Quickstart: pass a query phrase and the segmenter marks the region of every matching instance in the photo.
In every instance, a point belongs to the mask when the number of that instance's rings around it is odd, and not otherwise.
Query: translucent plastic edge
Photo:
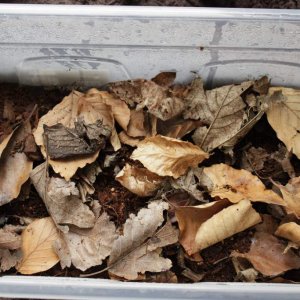
[[[0,14],[5,15],[41,15],[50,16],[48,15],[79,16],[120,17],[138,17],[161,18],[215,18],[254,19],[267,19],[290,20],[300,20],[300,10],[276,9],[251,9],[229,8],[188,7],[153,7],[149,6],[145,7],[137,6],[123,6],[81,5],[56,5],[34,4],[0,4]]]

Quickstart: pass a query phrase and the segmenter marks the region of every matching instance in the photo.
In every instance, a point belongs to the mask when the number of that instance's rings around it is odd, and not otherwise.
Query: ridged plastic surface
[[[300,11],[284,10],[205,9],[189,8],[96,7],[20,5],[0,5],[0,81],[9,81],[35,85],[61,85],[100,86],[108,82],[140,77],[150,78],[160,71],[177,71],[177,82],[189,82],[197,73],[205,79],[209,87],[224,83],[237,82],[262,75],[268,75],[274,84],[300,87]],[[194,299],[207,300],[226,299],[265,300],[300,299],[300,285],[219,283],[177,284],[129,283],[92,279],[5,276],[0,279],[0,297],[17,298],[60,299]]]

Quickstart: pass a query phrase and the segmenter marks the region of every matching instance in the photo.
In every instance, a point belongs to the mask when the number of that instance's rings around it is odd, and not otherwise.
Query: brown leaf
[[[147,138],[139,143],[137,149],[132,153],[131,158],[140,161],[148,170],[161,176],[170,176],[177,178],[186,173],[189,167],[197,167],[199,163],[210,156],[192,143],[162,136],[158,136]]]
[[[289,251],[283,255],[285,249],[285,245],[280,242],[277,238],[270,234],[262,232],[256,232],[252,240],[252,242],[249,253],[244,253],[232,252],[231,255],[235,257],[242,257],[248,259],[257,271],[261,273],[266,276],[272,276],[280,274],[288,270],[292,269],[296,269],[300,267],[300,257],[295,255],[293,252]]]
[[[27,120],[18,127],[7,137],[3,141],[0,145],[0,175],[1,173],[0,182],[0,205],[3,205],[18,197],[21,190],[22,185],[28,180],[33,164],[22,150],[22,145],[27,135],[31,133],[31,128],[29,120]]]
[[[4,101],[3,115],[2,115],[4,120],[5,119],[9,121],[10,123],[14,123],[16,118],[15,113],[13,107],[13,103],[10,101],[6,99]]]
[[[116,179],[119,182],[130,191],[142,197],[147,197],[153,195],[159,188],[163,182],[163,178],[151,172],[145,168],[141,168],[133,166],[126,164],[124,168],[117,174]]]
[[[152,272],[158,272],[165,271],[171,268],[172,264],[170,260],[160,256],[162,247],[175,243],[178,239],[177,229],[176,231],[169,222],[158,231],[158,227],[162,225],[164,219],[163,214],[164,210],[168,208],[167,202],[151,202],[146,210],[146,208],[141,209],[137,215],[131,215],[124,225],[123,235],[121,236],[114,242],[113,247],[108,264],[110,272],[115,275],[121,277],[131,280],[137,279],[139,273],[143,274],[147,271]]]
[[[227,198],[227,199],[233,203],[237,203],[242,200],[246,199],[250,200],[254,202],[262,202],[271,204],[275,204],[285,206],[285,203],[281,197],[271,190],[267,190],[264,185],[259,178],[253,175],[249,171],[243,170],[238,170],[231,167],[225,164],[217,164],[210,167],[204,168],[204,175],[203,179],[208,189],[213,197],[219,197],[223,199]]]
[[[153,78],[151,80],[157,84],[161,86],[163,86],[167,87],[171,86],[176,78],[176,72],[162,72],[158,74]]]
[[[269,107],[267,111],[267,117],[270,124],[277,134],[277,137],[286,145],[287,149],[295,154],[300,159],[300,90],[290,88],[278,87],[272,87],[269,91]]]
[[[19,234],[22,229],[22,227],[20,226],[9,225],[5,225],[4,227],[0,229],[0,249],[4,249],[15,250],[20,248],[21,246],[21,237]]]
[[[127,131],[126,134],[132,137],[143,137],[147,135],[147,132],[144,125],[145,119],[144,113],[143,110],[138,111],[134,110],[131,110],[130,117],[130,121],[128,125]]]
[[[140,138],[134,138],[129,136],[123,131],[119,133],[119,138],[121,142],[121,143],[126,144],[132,147],[136,147],[142,139]]]
[[[20,262],[22,258],[22,254],[20,250],[15,251],[11,251],[7,249],[0,249],[0,271],[4,272],[14,267]]]
[[[299,246],[300,246],[300,225],[294,222],[287,222],[289,223],[285,223],[279,226],[275,233],[278,236],[282,237],[295,243]]]
[[[278,223],[275,218],[274,219],[271,215],[265,214],[261,214],[261,215],[263,222],[255,227],[256,231],[260,232],[271,233],[269,234],[274,234],[278,226]]]
[[[22,245],[23,259],[17,267],[18,272],[22,274],[33,274],[48,270],[52,267],[60,260],[54,251],[53,247],[53,243],[59,238],[58,231],[55,225],[50,217],[46,217],[48,218],[39,219],[33,222],[23,231],[22,236]]]
[[[77,229],[73,228],[62,236],[61,240],[56,241],[55,246],[55,250],[60,259],[62,268],[69,267],[73,264],[78,269],[84,271],[91,267],[101,265],[103,261],[110,253],[114,242],[117,237],[114,223],[109,220],[109,216],[104,212],[96,221],[95,226],[91,229]]]
[[[176,216],[180,230],[180,234],[179,241],[189,255],[197,252],[197,246],[195,240],[197,232],[200,227],[203,223],[222,210],[230,205],[230,202],[226,200],[222,200],[196,206],[184,206],[175,208]]]
[[[197,251],[202,250],[223,240],[247,229],[257,224],[261,221],[260,215],[253,209],[250,200],[243,200],[238,203],[230,206],[229,206],[213,216],[201,225],[198,230],[195,238],[195,242]]]
[[[151,274],[147,275],[146,280],[144,281],[148,282],[165,283],[178,283],[178,280],[176,274],[170,271],[166,271],[164,272],[163,272],[155,274]]]
[[[74,225],[80,228],[90,228],[94,226],[95,222],[95,217],[93,213],[86,204],[85,205],[79,197],[79,192],[74,183],[65,181],[64,179],[55,177],[47,178],[46,173],[46,163],[43,163],[35,168],[32,172],[30,178],[35,188],[44,202],[49,213],[57,225]]]

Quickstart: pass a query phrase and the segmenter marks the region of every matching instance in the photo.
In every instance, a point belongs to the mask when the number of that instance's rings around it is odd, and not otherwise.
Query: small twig
[[[221,110],[223,107],[224,103],[228,96],[233,86],[234,85],[231,85],[228,90],[223,100],[222,101],[220,106],[212,122],[207,130],[207,131],[200,145],[200,147],[201,149],[208,135],[211,130],[212,127],[216,121],[219,115]]]

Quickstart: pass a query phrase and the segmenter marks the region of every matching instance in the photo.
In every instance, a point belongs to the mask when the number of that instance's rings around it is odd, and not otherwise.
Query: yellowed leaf
[[[294,222],[289,222],[284,224],[283,224],[278,227],[275,233],[278,236],[282,237],[295,243],[299,246],[300,246],[300,225]]]
[[[142,197],[152,196],[155,192],[161,185],[163,181],[163,178],[151,172],[145,168],[141,168],[133,166],[126,164],[124,168],[117,174],[116,179],[119,182],[130,191]]]
[[[203,179],[213,197],[219,197],[223,199],[226,198],[233,203],[237,203],[242,200],[246,199],[250,200],[254,202],[262,202],[271,204],[275,204],[285,206],[285,203],[281,197],[271,190],[266,189],[266,188],[259,178],[253,175],[247,170],[241,170],[235,169],[225,164],[217,164],[210,167],[204,168],[203,172],[205,176]]]
[[[267,111],[267,117],[270,124],[277,134],[277,136],[286,146],[288,150],[293,152],[300,159],[300,90],[290,88],[278,87],[273,87],[269,89],[269,97],[270,101],[268,110]]]
[[[22,246],[23,258],[17,268],[18,272],[22,274],[32,274],[48,270],[60,261],[53,248],[53,244],[59,237],[58,232],[54,223],[50,217],[39,219],[34,221],[23,231],[22,236]]]
[[[25,139],[27,135],[31,133],[31,126],[29,121],[27,120],[18,127],[8,136],[4,139],[0,145],[0,205],[3,205],[18,197],[22,186],[28,179],[33,166],[33,162],[28,159],[25,153],[18,151],[18,147],[20,148]]]
[[[223,240],[237,233],[245,230],[261,222],[261,218],[259,214],[253,209],[250,200],[243,200],[238,203],[230,206],[229,206],[213,216],[201,225],[198,230],[195,238],[196,250],[202,250]]]
[[[195,167],[204,160],[210,156],[197,146],[196,146],[191,143],[158,135],[154,137],[147,138],[139,143],[137,149],[132,153],[131,158],[140,161],[148,170],[161,176],[170,176],[177,178],[186,173],[189,167]]]
[[[242,257],[248,259],[257,271],[261,273],[266,276],[271,276],[278,275],[288,270],[292,269],[296,269],[300,268],[300,257],[295,254],[291,251],[284,253],[285,245],[278,240],[277,238],[270,234],[262,232],[256,232],[252,240],[250,251],[246,253],[232,252],[230,256],[238,257]]]

